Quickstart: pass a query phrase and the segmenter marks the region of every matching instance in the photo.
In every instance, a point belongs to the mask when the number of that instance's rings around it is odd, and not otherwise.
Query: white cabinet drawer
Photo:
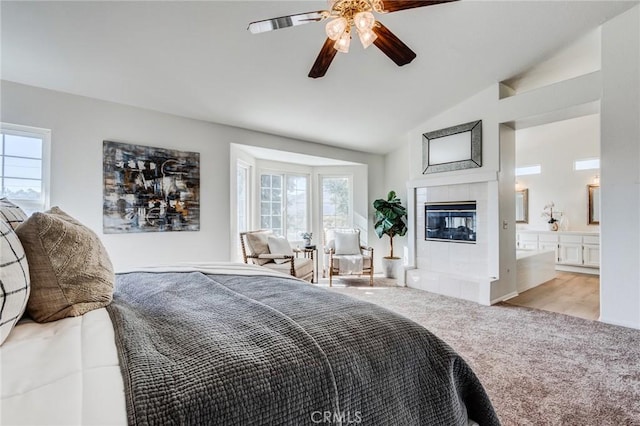
[[[579,244],[583,242],[582,241],[583,236],[581,235],[560,235],[559,238],[560,243],[575,243]]]
[[[585,235],[584,237],[583,235],[583,243],[586,244],[599,244],[600,241],[598,236]]]
[[[519,235],[519,241],[524,242],[537,242],[538,240],[538,235],[536,234],[528,234],[522,233],[520,234]]]
[[[539,240],[542,244],[542,242],[547,243],[557,243],[558,241],[558,235],[554,234],[540,234],[539,236]]]
[[[538,243],[535,241],[520,241],[518,244],[518,248],[526,250],[538,250]]]

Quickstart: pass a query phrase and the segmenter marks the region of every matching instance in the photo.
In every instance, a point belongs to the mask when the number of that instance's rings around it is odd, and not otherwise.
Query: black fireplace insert
[[[462,202],[449,202],[425,203],[425,240],[467,243],[476,243],[476,201],[464,201]]]

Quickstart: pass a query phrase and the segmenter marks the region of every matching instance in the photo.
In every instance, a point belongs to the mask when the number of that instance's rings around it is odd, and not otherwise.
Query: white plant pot
[[[398,278],[400,274],[402,267],[402,259],[396,257],[392,258],[384,257],[382,259],[382,266],[385,278]]]

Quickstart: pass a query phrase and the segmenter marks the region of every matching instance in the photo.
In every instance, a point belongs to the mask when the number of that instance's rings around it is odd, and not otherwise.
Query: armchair
[[[362,245],[360,241],[360,230],[352,228],[337,228],[335,229],[325,229],[323,237],[323,250],[324,254],[323,271],[323,277],[325,277],[328,271],[329,279],[329,285],[332,286],[332,280],[334,275],[349,275],[353,274],[362,275],[368,275],[370,286],[373,286],[373,275],[374,271],[373,260],[373,248]]]
[[[287,240],[283,238],[277,238],[269,230],[260,230],[256,231],[240,232],[241,248],[244,263],[249,264],[249,262],[277,271],[284,273],[303,280],[313,282],[314,270],[313,250],[302,250],[305,256],[301,258],[296,257]]]

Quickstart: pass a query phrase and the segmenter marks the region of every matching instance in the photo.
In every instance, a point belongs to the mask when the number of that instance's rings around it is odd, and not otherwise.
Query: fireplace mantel
[[[437,176],[430,175],[411,180],[407,182],[407,188],[410,193],[412,189],[426,187],[450,185],[473,183],[497,181],[498,179],[498,174],[494,171],[485,172],[478,172],[474,173]]]

